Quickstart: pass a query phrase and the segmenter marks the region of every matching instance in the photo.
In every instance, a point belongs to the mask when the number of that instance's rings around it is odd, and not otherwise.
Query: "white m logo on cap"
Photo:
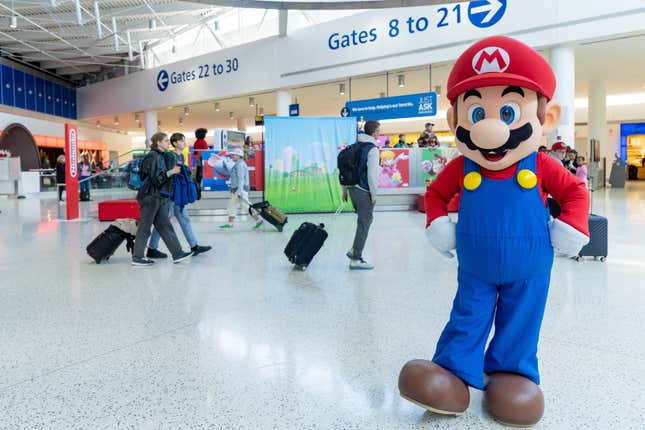
[[[498,47],[489,47],[481,49],[473,58],[472,63],[473,70],[478,74],[491,73],[502,73],[507,70],[510,64],[510,57],[507,51]]]

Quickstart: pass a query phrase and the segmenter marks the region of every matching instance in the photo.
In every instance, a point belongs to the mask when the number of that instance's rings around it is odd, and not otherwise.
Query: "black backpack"
[[[360,163],[362,151],[365,144],[359,142],[348,146],[339,153],[337,160],[337,164],[339,172],[339,180],[341,185],[348,186],[358,185],[360,181]]]

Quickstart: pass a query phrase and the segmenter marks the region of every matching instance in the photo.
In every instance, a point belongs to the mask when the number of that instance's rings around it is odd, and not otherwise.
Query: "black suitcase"
[[[89,256],[93,258],[98,265],[104,260],[108,260],[125,240],[128,239],[127,248],[129,252],[133,248],[134,236],[123,231],[114,225],[110,225],[107,229],[100,234],[87,246],[86,250]]]
[[[262,202],[250,205],[249,212],[251,215],[255,210],[265,220],[277,228],[279,232],[282,232],[285,224],[288,222],[288,217],[278,209],[274,207],[267,201]]]
[[[298,269],[303,270],[310,264],[316,254],[319,252],[328,236],[323,224],[316,225],[305,221],[294,233],[285,248],[284,253],[292,264],[294,264]]]
[[[578,258],[579,262],[584,257],[590,257],[599,258],[601,262],[604,261],[608,254],[608,222],[607,218],[593,214],[589,214],[589,223],[590,241],[580,252]]]

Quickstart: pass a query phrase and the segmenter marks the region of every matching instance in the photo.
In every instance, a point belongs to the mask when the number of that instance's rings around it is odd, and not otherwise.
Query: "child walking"
[[[576,171],[575,176],[583,182],[584,182],[585,186],[587,186],[588,180],[586,162],[585,157],[579,155],[576,159],[575,163],[577,167],[576,166]]]
[[[241,206],[243,210],[248,211],[249,207],[248,203],[249,199],[248,193],[250,189],[248,167],[242,158],[244,152],[240,149],[236,149],[230,152],[231,159],[235,163],[231,170],[230,181],[231,195],[228,206],[228,222],[219,228],[225,230],[232,229],[237,213],[239,207]],[[264,223],[254,211],[252,216],[256,222],[254,229],[258,229]]]

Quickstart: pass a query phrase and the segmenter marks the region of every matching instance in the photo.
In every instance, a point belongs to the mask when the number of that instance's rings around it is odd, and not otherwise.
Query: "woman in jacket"
[[[58,198],[59,202],[62,202],[62,196],[65,191],[66,174],[65,167],[66,160],[65,155],[58,156],[55,169],[56,169],[56,178],[58,186]]]
[[[172,176],[179,173],[182,169],[175,164],[176,158],[171,154],[167,154],[170,142],[166,133],[157,133],[151,137],[151,150],[144,158],[141,164],[140,174],[143,184],[139,190],[137,196],[140,208],[140,216],[132,261],[132,266],[149,266],[155,263],[144,256],[153,224],[173,256],[173,263],[178,263],[190,257],[192,253],[183,251],[169,219],[169,214],[172,203],[171,199],[173,182]]]

